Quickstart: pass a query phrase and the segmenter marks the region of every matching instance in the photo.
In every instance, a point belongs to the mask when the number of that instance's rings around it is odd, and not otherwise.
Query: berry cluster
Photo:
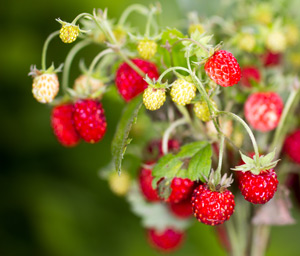
[[[283,157],[287,167],[300,164],[300,134],[296,118],[288,115],[298,107],[295,103],[300,91],[299,80],[286,75],[281,67],[286,48],[296,44],[298,37],[294,36],[298,31],[289,21],[275,22],[276,15],[267,3],[249,6],[249,13],[245,13],[245,21],[241,16],[237,23],[229,23],[220,17],[204,22],[194,13],[189,15],[188,27],[182,32],[176,29],[162,28],[153,17],[161,12],[160,5],[146,7],[138,4],[127,8],[118,21],[108,19],[107,10],[96,10],[91,14],[86,13],[80,14],[70,23],[57,19],[61,25],[61,29],[51,34],[45,43],[40,71],[33,66],[30,73],[33,77],[32,92],[36,101],[52,105],[51,125],[58,142],[68,147],[77,145],[81,139],[89,143],[96,143],[104,137],[107,127],[102,100],[108,91],[115,94],[123,104],[124,108],[112,142],[112,161],[99,175],[108,181],[109,187],[115,194],[127,197],[133,212],[141,217],[150,245],[161,251],[174,251],[182,242],[193,215],[201,223],[226,229],[222,224],[235,216],[235,207],[249,209],[242,204],[248,204],[251,208],[255,204],[268,208],[268,202],[276,204],[278,200],[275,195],[279,182],[277,176],[281,166],[277,167],[279,157]],[[63,68],[46,67],[46,52],[49,42],[58,35],[63,43],[76,44],[67,57]],[[102,51],[98,52],[88,67],[80,62],[80,72],[71,89],[69,85],[71,64],[78,51],[92,42],[101,46]],[[134,10],[147,17],[144,35],[132,33],[137,30],[125,22]],[[127,150],[135,140],[136,131],[140,132],[139,142],[132,149],[141,167],[137,171],[124,161]],[[240,223],[241,219],[250,226],[249,217],[257,219],[257,212],[249,210],[249,214],[244,212],[232,223]],[[220,36],[227,41],[226,47],[217,41]],[[221,32],[218,22],[228,28]],[[239,252],[242,256],[246,249],[254,247],[245,244],[244,252]],[[58,74],[62,70],[61,89]],[[231,236],[239,237],[233,233],[237,228],[231,230]],[[254,24],[247,24],[248,20],[254,20]],[[247,156],[241,152],[253,152]],[[246,200],[235,200],[242,196]],[[155,214],[159,217],[153,222]],[[261,220],[261,225],[267,224]]]

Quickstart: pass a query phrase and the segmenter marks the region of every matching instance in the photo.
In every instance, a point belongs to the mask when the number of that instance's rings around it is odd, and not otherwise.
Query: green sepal
[[[235,167],[236,168],[232,168],[233,171],[240,171],[244,172],[249,171],[256,175],[260,174],[263,170],[264,171],[275,168],[280,159],[273,161],[275,154],[276,149],[273,149],[275,150],[271,152],[266,155],[261,155],[257,160],[255,155],[251,158],[247,156],[246,156],[240,152],[242,160],[243,160],[245,164],[240,165]]]

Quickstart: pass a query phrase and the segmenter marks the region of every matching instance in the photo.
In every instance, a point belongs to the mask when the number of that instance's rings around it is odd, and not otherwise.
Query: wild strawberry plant
[[[110,165],[100,171],[100,176],[108,180],[111,190],[118,195],[125,195],[134,213],[141,217],[143,226],[147,229],[150,244],[161,251],[173,251],[183,240],[185,230],[193,223],[191,215],[205,225],[222,225],[226,238],[231,243],[226,249],[233,255],[260,255],[264,255],[271,225],[289,224],[293,222],[289,212],[285,191],[285,182],[294,163],[299,164],[300,140],[298,124],[294,116],[300,92],[298,78],[291,75],[279,61],[284,55],[286,48],[297,43],[297,38],[292,35],[299,31],[290,20],[280,21],[273,8],[265,3],[250,7],[250,12],[237,14],[236,22],[229,22],[219,17],[208,17],[206,21],[199,19],[196,13],[189,13],[186,30],[182,31],[174,28],[160,26],[156,18],[162,13],[159,4],[148,7],[138,4],[128,7],[117,22],[109,19],[107,10],[95,10],[91,13],[80,13],[71,23],[57,19],[61,27],[47,38],[43,47],[41,70],[33,66],[30,73],[33,77],[32,93],[36,99],[53,107],[51,122],[54,134],[63,146],[75,146],[82,140],[88,143],[98,143],[105,135],[107,128],[113,129],[107,121],[101,100],[110,90],[115,90],[125,105],[111,144],[112,160]],[[69,52],[63,65],[56,69],[52,66],[46,67],[46,54],[50,41],[58,35],[63,43],[74,45]],[[80,63],[81,72],[73,83],[69,80],[70,68],[76,54],[82,49],[91,44],[99,45],[99,50],[88,67]],[[129,24],[128,19],[132,12],[137,12],[144,16],[146,21],[144,33],[140,34],[135,27]],[[268,214],[268,208],[279,205],[289,219]],[[128,170],[127,157],[131,153],[140,164],[136,171]],[[139,124],[142,128],[143,143],[139,143],[134,133]],[[258,234],[263,234],[260,247],[254,247]],[[285,152],[291,158],[286,158],[282,153],[283,143]],[[286,132],[290,133],[285,141]],[[262,205],[254,208],[254,204]]]

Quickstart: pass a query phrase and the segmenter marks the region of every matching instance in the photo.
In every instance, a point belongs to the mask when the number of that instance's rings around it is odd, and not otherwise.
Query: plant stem
[[[44,44],[42,52],[41,66],[43,71],[47,70],[46,69],[46,54],[49,44],[52,39],[58,35],[59,35],[60,31],[58,30],[59,31],[55,31],[48,36]]]
[[[264,256],[266,251],[266,248],[268,243],[270,232],[270,226],[264,225],[253,226],[253,231],[252,240],[250,256]]]
[[[91,76],[96,65],[99,60],[104,56],[110,53],[113,53],[113,50],[109,48],[101,52],[97,55],[96,56],[93,60],[89,68],[88,72],[88,76]]]
[[[166,74],[172,71],[177,70],[182,70],[190,74],[190,71],[188,69],[181,67],[173,67],[169,68],[163,72],[160,76],[157,81],[159,83],[161,83],[161,81]]]
[[[187,122],[185,117],[180,119],[179,119],[175,121],[175,122],[171,124],[165,132],[163,136],[162,143],[162,150],[164,155],[168,153],[168,143],[171,132],[178,126],[185,124]]]
[[[136,11],[144,15],[147,15],[149,11],[146,7],[140,4],[134,4],[125,9],[120,18],[118,24],[119,26],[123,26],[128,17],[131,13],[131,12]]]
[[[285,135],[283,131],[284,126],[286,123],[286,121],[287,117],[291,110],[291,108],[300,91],[299,89],[297,90],[293,90],[290,94],[285,106],[275,133],[274,138],[270,146],[271,150],[275,148],[276,146],[277,150],[276,154],[279,155],[282,145],[282,137],[283,139]]]
[[[116,52],[127,64],[141,76],[144,78],[145,78],[145,73],[136,65],[121,51],[120,50]]]
[[[83,40],[74,46],[70,51],[66,58],[65,63],[65,64],[62,76],[62,87],[65,92],[67,92],[68,85],[69,81],[69,73],[71,64],[73,59],[78,52],[80,50],[92,42],[88,40]]]
[[[146,22],[145,37],[148,38],[149,38],[150,34],[150,29],[153,16],[155,10],[156,9],[152,8],[149,13],[148,15],[147,24]]]
[[[231,255],[234,256],[241,256],[240,252],[239,241],[237,233],[234,226],[233,220],[229,220],[225,222],[226,229],[228,233],[229,238],[231,247]]]
[[[86,16],[91,17],[92,15],[88,13],[82,13],[78,15],[73,19],[73,20],[71,24],[75,25],[78,20],[82,17]]]
[[[224,135],[221,135],[219,148],[219,157],[218,166],[215,172],[216,184],[220,184],[219,183],[221,179],[221,175],[222,161],[223,157],[224,143]]]
[[[251,129],[250,128],[244,120],[235,114],[231,112],[221,111],[217,111],[216,115],[227,115],[233,118],[237,121],[241,123],[243,125],[247,132],[250,138],[253,145],[253,146],[255,153],[256,158],[256,162],[258,165],[259,156],[259,152],[256,140]]]

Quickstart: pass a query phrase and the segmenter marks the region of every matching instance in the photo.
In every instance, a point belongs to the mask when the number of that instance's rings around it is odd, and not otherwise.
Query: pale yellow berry
[[[285,51],[287,42],[286,41],[285,35],[282,32],[278,31],[272,31],[267,37],[266,41],[266,45],[268,48],[270,50],[275,53],[279,53]]]
[[[185,81],[187,80],[182,79],[178,79],[173,82],[170,94],[173,101],[179,105],[184,105],[188,104],[195,98],[196,94],[196,86],[192,83]]]
[[[124,171],[119,175],[116,171],[109,176],[108,181],[109,186],[112,192],[120,196],[124,195],[129,191],[130,185],[130,177],[128,173]]]
[[[294,53],[290,53],[288,56],[288,59],[292,65],[298,68],[300,67],[300,53],[298,52],[292,52]]]
[[[123,44],[126,40],[127,33],[126,32],[122,27],[118,26],[117,26],[113,29],[113,33],[115,38],[118,43]]]
[[[104,84],[100,79],[92,78],[94,77],[89,77],[86,75],[80,75],[75,81],[74,83],[74,87],[73,87],[76,92],[81,95],[88,95],[93,94],[100,90],[102,87],[103,89]]]
[[[252,52],[256,44],[256,40],[254,36],[255,35],[249,34],[242,34],[239,39],[238,42],[238,47],[242,50],[246,51],[247,52]]]
[[[294,45],[298,43],[299,39],[299,30],[297,26],[293,24],[288,24],[285,29],[285,33],[286,39],[288,45]]]
[[[188,29],[188,31],[189,35],[190,35],[195,32],[197,31],[201,34],[205,32],[204,27],[200,24],[191,24]]]
[[[33,81],[32,88],[32,92],[34,97],[38,102],[43,103],[49,103],[53,101],[59,90],[59,82],[56,74],[41,74],[43,75],[36,76]]]
[[[74,42],[77,38],[79,34],[79,27],[75,25],[69,24],[65,24],[61,27],[60,31],[60,35],[59,35],[62,41],[62,42],[66,43],[70,43]]]
[[[155,54],[157,51],[157,43],[155,41],[151,40],[150,40],[144,39],[146,40],[140,40],[138,44],[137,49],[139,54],[142,58],[147,60],[152,58]]]
[[[195,103],[194,108],[193,107],[195,115],[201,120],[205,122],[207,122],[212,119],[211,118],[210,112],[206,101],[202,101]],[[215,109],[217,109],[216,103],[213,101],[211,101],[211,102]]]
[[[263,24],[267,25],[271,23],[273,18],[273,14],[272,9],[270,5],[271,4],[263,3],[259,3],[261,4],[257,4],[252,14],[254,19],[260,23]]]
[[[164,103],[166,99],[166,94],[164,89],[156,89],[149,87],[144,91],[143,96],[143,102],[146,108],[149,110],[153,111],[159,109]]]

